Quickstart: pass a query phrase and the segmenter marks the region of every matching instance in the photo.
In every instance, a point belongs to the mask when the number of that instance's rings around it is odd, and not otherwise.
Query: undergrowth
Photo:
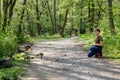
[[[43,35],[37,37],[33,37],[34,42],[37,41],[47,41],[54,40],[63,39],[63,38],[60,34],[51,35],[47,34]],[[65,36],[64,38],[67,38],[70,36]]]

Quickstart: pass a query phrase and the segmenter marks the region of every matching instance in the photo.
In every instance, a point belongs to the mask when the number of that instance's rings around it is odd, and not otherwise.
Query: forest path
[[[95,58],[94,57],[90,58],[87,57],[87,52],[86,48],[84,48],[85,41],[77,42],[74,41],[75,38],[78,38],[76,37],[71,37],[73,38],[58,40],[54,41],[38,42],[37,42],[32,46],[31,50],[31,54],[37,55],[35,54],[43,53],[44,55],[42,60],[40,57],[41,56],[36,56],[30,63],[27,68],[27,70],[25,73],[26,75],[21,79],[24,80],[120,80],[120,65],[116,64],[111,64],[108,60]]]

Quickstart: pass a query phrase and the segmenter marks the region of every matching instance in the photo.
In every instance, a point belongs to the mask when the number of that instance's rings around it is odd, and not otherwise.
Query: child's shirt
[[[100,41],[104,41],[103,40],[102,36],[97,36],[95,39],[95,44],[100,44]],[[102,46],[98,46],[101,47],[102,49]]]

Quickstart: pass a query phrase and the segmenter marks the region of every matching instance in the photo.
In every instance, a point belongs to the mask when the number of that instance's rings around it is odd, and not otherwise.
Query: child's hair
[[[96,31],[100,32],[100,29],[99,28],[95,28],[94,31]]]

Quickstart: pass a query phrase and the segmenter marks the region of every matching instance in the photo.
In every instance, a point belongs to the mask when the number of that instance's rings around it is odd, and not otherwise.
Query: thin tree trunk
[[[115,29],[114,24],[113,17],[112,4],[112,0],[108,0],[108,9],[109,21],[109,26],[111,34],[114,34],[115,33]]]
[[[83,33],[81,34],[85,33],[85,26],[83,26],[83,17],[82,19],[83,13],[83,0],[79,0],[80,4],[81,3],[80,6],[80,17],[79,28],[79,32],[80,34]],[[90,17],[90,14],[89,15]],[[81,2],[80,2],[80,1],[81,1]]]
[[[38,35],[41,35],[41,27],[40,20],[39,11],[38,0],[36,0],[36,18],[37,22],[36,22],[38,33]]]
[[[13,10],[16,3],[16,0],[10,0],[10,5],[9,12],[9,16],[8,25],[10,25],[11,19],[13,14]]]
[[[27,15],[28,27],[28,31],[30,35],[31,36],[35,36],[34,32],[31,25],[32,23],[30,21],[29,13],[27,9]]]
[[[97,14],[96,22],[96,26],[95,26],[96,28],[99,24],[99,21],[102,13],[101,10],[102,12],[101,8],[103,3],[103,1],[100,2],[97,0],[97,5],[98,3],[99,10]]]
[[[64,37],[64,32],[67,20],[69,9],[67,9],[65,15],[65,17],[63,25],[61,32],[61,36]]]
[[[72,38],[73,26],[73,19],[70,20],[71,26],[70,31],[70,35]]]
[[[91,13],[90,15],[91,11],[90,4],[90,0],[88,0],[88,25],[90,32],[91,30]]]
[[[72,15],[73,17],[73,11],[72,11],[69,13],[70,17],[70,24],[71,24],[70,28],[70,32],[69,33],[72,38],[73,28],[74,24],[73,26],[73,20]]]
[[[81,34],[83,32],[83,28],[82,23],[83,25],[82,20],[82,18],[80,18],[79,31]],[[80,17],[84,16],[83,15],[82,10],[83,6],[82,8],[83,4],[83,0],[80,1],[82,2],[78,1],[81,3],[80,8]]]
[[[25,10],[26,0],[23,0],[23,3],[21,15],[18,28],[18,32],[17,36],[19,39],[22,33],[22,29],[21,24],[22,26],[24,16]]]
[[[2,4],[1,0],[0,1],[0,26],[2,26],[2,14],[1,16],[2,12]],[[1,27],[0,30],[1,32]]]
[[[54,35],[55,30],[54,32],[54,22],[52,16],[51,10],[49,4],[49,0],[47,0],[47,4],[48,10],[49,13],[52,26],[52,31]]]
[[[55,30],[57,30],[56,25],[56,0],[54,0],[54,33],[58,32]]]
[[[58,25],[58,31],[59,33],[62,27],[61,25],[62,23],[62,14],[59,14],[59,21],[57,27]]]
[[[62,23],[62,15],[60,14],[58,14],[58,18],[57,29],[58,29],[57,31],[59,34],[62,27],[61,25]],[[61,4],[60,3],[60,0],[57,0],[57,5]],[[58,8],[58,12],[60,10],[59,6]]]
[[[94,8],[95,4],[94,6],[94,0],[90,1],[92,2],[91,7],[91,29],[90,29],[92,33],[94,26]]]
[[[2,30],[3,31],[5,32],[5,29],[7,25],[7,20],[8,22],[7,17],[8,12],[7,11],[10,4],[10,1],[8,0],[3,0],[3,15],[4,13],[3,18],[3,23],[2,27],[3,25]]]

